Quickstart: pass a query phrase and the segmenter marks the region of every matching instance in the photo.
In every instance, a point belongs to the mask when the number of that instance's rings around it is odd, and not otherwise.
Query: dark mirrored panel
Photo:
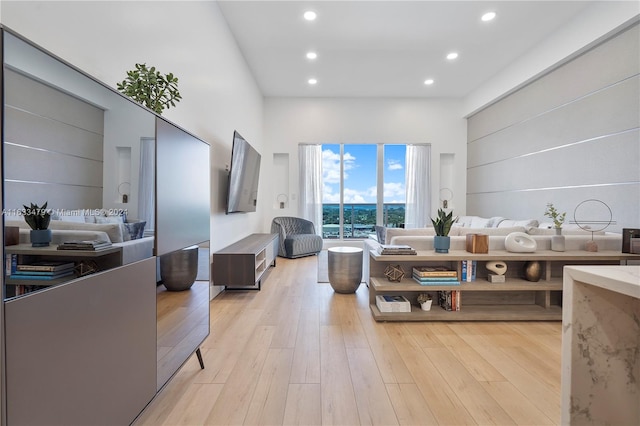
[[[210,223],[210,198],[209,145],[183,130],[158,117],[156,139],[157,197],[156,201],[157,235],[157,251],[160,279],[157,293],[158,337],[158,390],[162,387],[171,376],[196,349],[209,333],[209,252],[208,247]]]
[[[5,298],[16,297],[63,283],[75,278],[152,257],[154,248],[154,175],[155,115],[52,56],[10,33],[5,32],[3,77],[5,91],[3,141],[4,208],[6,271]]]
[[[144,278],[156,283],[154,291],[147,296],[156,303],[156,332],[153,336],[156,348],[157,373],[156,385],[159,390],[209,335],[209,224],[210,218],[209,145],[10,32],[4,31],[3,85],[5,90],[3,110],[3,199],[5,234],[5,301],[9,304],[31,301],[33,296],[46,303],[49,294],[70,288],[90,291],[79,285],[90,282],[92,275],[122,267],[157,256],[155,274]],[[29,221],[47,221],[47,236],[34,236]],[[100,303],[102,295],[91,295],[92,302]],[[128,285],[140,285],[140,279],[132,278]],[[124,353],[132,348],[111,348]],[[116,299],[128,296],[118,291]],[[33,212],[39,217],[26,219]]]

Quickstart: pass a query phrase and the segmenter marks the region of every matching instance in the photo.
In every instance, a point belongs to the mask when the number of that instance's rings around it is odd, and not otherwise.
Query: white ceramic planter
[[[432,304],[432,300],[429,300],[421,304],[421,309],[424,311],[430,311]]]

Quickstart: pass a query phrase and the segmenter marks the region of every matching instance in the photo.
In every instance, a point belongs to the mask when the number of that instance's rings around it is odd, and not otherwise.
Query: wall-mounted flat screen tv
[[[236,131],[234,131],[231,161],[228,183],[227,204],[226,213],[255,212],[257,205],[259,173],[260,169],[261,155]]]

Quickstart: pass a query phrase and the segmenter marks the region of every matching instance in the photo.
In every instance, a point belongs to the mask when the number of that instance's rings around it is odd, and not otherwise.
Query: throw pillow
[[[144,229],[147,221],[140,221],[138,222],[128,222],[123,224],[126,232],[129,236],[129,240],[133,240],[142,238],[144,234]]]

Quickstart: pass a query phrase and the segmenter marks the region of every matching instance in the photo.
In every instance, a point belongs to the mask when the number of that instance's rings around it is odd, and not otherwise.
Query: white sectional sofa
[[[131,221],[127,222],[119,216],[109,216],[105,214],[100,214],[101,210],[97,209],[85,210],[92,214],[71,214],[64,216],[53,215],[49,227],[52,232],[52,244],[56,245],[70,240],[92,240],[96,239],[110,241],[114,246],[122,248],[123,264],[127,264],[148,258],[153,255],[154,237],[150,236],[142,236],[145,224],[138,221]],[[23,218],[18,216],[5,217],[5,226],[19,227],[20,243],[30,243],[30,228]]]
[[[505,250],[505,237],[513,232],[524,232],[532,236],[537,244],[537,251],[551,250],[551,237],[557,234],[552,223],[540,223],[535,219],[517,220],[506,219],[501,217],[485,218],[474,216],[462,216],[456,221],[449,234],[451,238],[450,250],[466,250],[466,234],[484,234],[489,236],[489,250]],[[592,239],[597,242],[600,251],[621,251],[622,243],[622,234],[600,231],[592,233],[584,230],[575,225],[565,225],[561,234],[565,236],[565,247],[567,251],[585,249],[585,244]],[[418,251],[434,251],[433,244],[435,233],[434,227],[407,229],[399,228],[386,228],[383,233],[378,232],[379,238],[384,234],[384,244],[399,245],[409,245]],[[369,256],[369,250],[377,250],[381,243],[375,237],[364,240],[363,266],[368,284]]]

